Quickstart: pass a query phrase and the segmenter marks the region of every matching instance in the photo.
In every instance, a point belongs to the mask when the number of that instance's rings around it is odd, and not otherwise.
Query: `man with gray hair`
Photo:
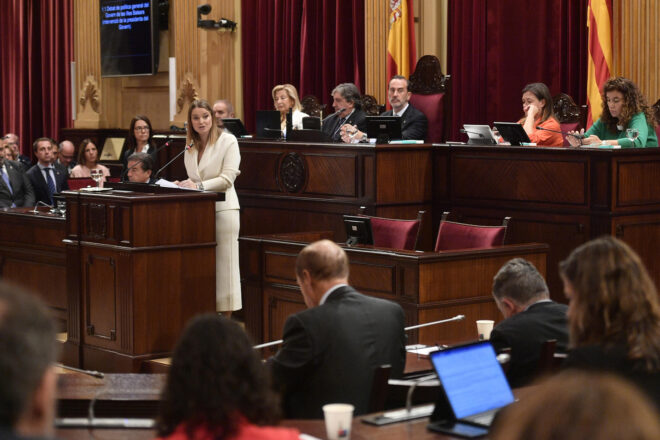
[[[214,102],[213,107],[212,107],[216,124],[220,128],[224,128],[224,124],[222,119],[229,118],[235,118],[234,108],[232,104],[229,100],[221,99]]]
[[[54,434],[55,400],[57,377],[54,364],[57,354],[55,335],[55,327],[47,309],[36,297],[16,287],[0,281],[0,439],[48,438]]]
[[[505,348],[511,348],[511,359],[507,374],[510,385],[516,387],[526,385],[533,379],[537,369],[542,343],[552,339],[557,340],[557,351],[565,352],[568,344],[567,306],[550,300],[547,284],[533,264],[523,258],[516,258],[506,262],[494,277],[492,292],[496,303],[504,318],[492,331],[490,341],[497,352]]]
[[[359,131],[366,132],[366,115],[362,108],[361,95],[356,85],[352,83],[343,83],[336,86],[331,93],[333,100],[334,113],[323,120],[322,131],[330,137],[336,142],[341,142],[341,126],[348,125],[356,126]]]

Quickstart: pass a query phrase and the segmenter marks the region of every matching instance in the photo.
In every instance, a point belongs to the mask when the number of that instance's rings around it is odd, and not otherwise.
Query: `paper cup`
[[[476,322],[478,334],[478,340],[488,340],[494,325],[494,320],[477,320]]]
[[[354,405],[337,403],[335,404],[327,404],[323,406],[327,436],[329,440],[346,440],[350,439],[350,435]]]

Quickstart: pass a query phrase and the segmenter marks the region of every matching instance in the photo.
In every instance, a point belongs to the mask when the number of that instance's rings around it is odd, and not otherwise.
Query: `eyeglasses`
[[[133,129],[136,131],[149,131],[149,127],[147,126],[143,126],[137,127],[137,126]]]

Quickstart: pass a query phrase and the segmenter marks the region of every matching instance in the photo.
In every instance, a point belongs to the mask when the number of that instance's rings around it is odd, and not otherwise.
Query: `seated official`
[[[73,143],[69,140],[65,140],[59,143],[59,154],[57,159],[57,163],[61,165],[66,171],[68,176],[77,163],[75,159],[75,147]]]
[[[292,129],[302,129],[303,127],[302,118],[310,116],[300,110],[302,109],[296,88],[290,84],[283,84],[273,87],[272,94],[275,109],[280,112],[281,126],[282,133],[286,136],[286,119],[290,109],[292,110]]]
[[[560,124],[554,116],[551,94],[547,86],[543,83],[532,83],[525,86],[522,91],[522,103],[524,116],[519,122],[529,137],[531,142],[537,144],[537,146],[563,146],[563,138]],[[548,130],[538,130],[538,126]]]
[[[34,191],[27,175],[23,170],[23,166],[18,162],[6,159],[0,155],[0,208],[27,207],[33,207],[36,202]]]
[[[217,127],[221,129],[225,128],[222,120],[226,118],[235,118],[234,108],[232,104],[229,100],[223,99],[215,101],[212,107],[214,118],[216,122]]]
[[[648,399],[632,386],[619,378],[609,375],[588,373],[564,372],[549,378],[537,387],[533,387],[516,402],[503,409],[496,418],[489,435],[491,440],[618,440],[622,439],[653,440],[660,438],[660,416]]]
[[[48,309],[37,297],[17,287],[0,282],[0,438],[4,440],[37,439],[51,438],[54,432],[55,404],[57,377],[54,363],[57,357],[57,351],[55,328]]]
[[[163,391],[157,425],[159,438],[171,440],[203,440],[220,439],[243,440],[297,440],[300,434],[296,429],[263,426],[276,424],[279,414],[279,400],[270,387],[268,371],[259,358],[246,334],[237,323],[215,314],[207,314],[196,317],[189,322],[175,347],[165,387]]]
[[[11,159],[16,162],[20,164],[23,171],[27,171],[33,165],[30,158],[21,154],[20,153],[20,139],[16,134],[12,133],[7,133],[3,138],[8,146],[11,148],[12,154]]]
[[[52,153],[56,148],[52,140],[48,138],[42,137],[34,141],[33,146],[33,150],[37,160],[37,164],[33,166],[26,172],[34,191],[36,200],[51,206],[54,204],[53,195],[68,189],[67,172],[59,167],[52,166],[54,162]]]
[[[127,158],[127,174],[129,182],[144,183],[155,183],[156,178],[152,176],[153,172],[153,159],[148,153],[134,153]]]
[[[151,123],[148,117],[143,115],[136,115],[131,121],[125,143],[125,151],[122,157],[122,161],[125,168],[127,165],[127,160],[129,156],[135,153],[147,153],[152,155],[153,164],[157,164],[156,149],[153,140],[153,132]]]
[[[283,394],[286,418],[323,418],[322,406],[328,403],[349,403],[355,406],[355,415],[367,413],[375,368],[384,364],[391,365],[391,377],[402,376],[405,360],[404,314],[400,306],[388,301],[363,295],[348,285],[349,267],[345,251],[331,241],[323,240],[307,245],[300,253],[296,262],[296,278],[308,309],[291,316],[286,321],[283,333],[283,345],[276,355],[269,360],[275,385]]]
[[[323,120],[322,131],[332,138],[333,142],[341,142],[341,130],[344,125],[351,125],[356,127],[359,131],[366,132],[366,115],[362,108],[361,96],[357,87],[352,83],[342,83],[335,87],[332,92],[334,113]]]
[[[91,177],[91,170],[100,169],[103,176],[102,180],[103,182],[110,176],[110,172],[108,168],[98,162],[98,150],[94,143],[88,137],[81,142],[78,154],[77,164],[71,171],[70,177],[74,178]]]
[[[610,236],[604,236],[581,245],[574,250],[567,259],[560,263],[560,274],[564,283],[564,290],[569,302],[569,323],[571,348],[563,367],[614,373],[634,383],[651,398],[660,410],[660,304],[656,288],[640,258],[626,243]]]
[[[407,79],[399,74],[391,78],[388,87],[388,100],[393,109],[382,113],[383,116],[399,116],[401,120],[402,139],[407,140],[425,140],[427,133],[428,125],[428,121],[425,115],[409,103],[409,99],[412,94],[408,89],[409,83]],[[352,125],[344,125],[341,130],[343,141],[349,143],[366,140],[367,134],[358,130],[356,126]]]
[[[584,140],[573,136],[566,136],[572,146],[589,145],[618,145],[623,148],[640,147],[658,147],[658,139],[654,127],[654,118],[651,110],[648,106],[644,97],[636,85],[628,79],[621,77],[610,78],[603,86],[602,97],[602,112],[600,117],[587,131],[571,132],[576,135],[584,135]],[[635,131],[634,140],[628,138],[628,129]]]
[[[557,340],[556,351],[565,352],[568,346],[567,306],[550,300],[547,284],[536,268],[528,260],[516,258],[506,262],[494,277],[492,290],[495,301],[504,318],[491,332],[490,341],[497,352],[505,348],[511,348],[511,358],[507,374],[507,378],[512,388],[527,385],[533,379],[539,361],[542,342],[553,339]]]

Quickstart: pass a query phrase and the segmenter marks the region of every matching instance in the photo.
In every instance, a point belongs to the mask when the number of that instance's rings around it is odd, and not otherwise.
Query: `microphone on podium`
[[[180,152],[173,158],[169,161],[162,167],[158,170],[154,176],[154,178],[157,178],[164,169],[165,169],[172,163],[187,151],[191,149],[193,147],[193,143],[191,142],[190,144],[186,145],[184,149]]]

